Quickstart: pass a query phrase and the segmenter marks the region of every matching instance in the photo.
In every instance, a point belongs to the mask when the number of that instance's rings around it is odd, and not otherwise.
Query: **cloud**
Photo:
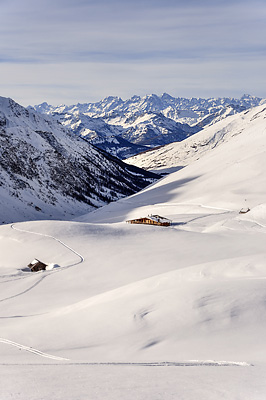
[[[221,51],[223,55],[228,48],[229,55],[233,49],[263,45],[266,32],[265,21],[260,13],[248,8],[247,12],[243,13],[243,1],[241,6],[236,2],[219,2],[214,6],[210,1],[206,0],[201,3],[201,7],[196,6],[192,8],[187,4],[198,4],[193,1],[167,1],[162,3],[155,1],[122,2],[117,0],[112,2],[102,1],[95,2],[87,1],[45,1],[35,2],[31,0],[17,3],[16,12],[11,13],[14,23],[6,18],[1,23],[0,32],[3,39],[1,46],[2,57],[10,60],[14,57],[15,63],[18,59],[48,63],[52,62],[81,61],[122,61],[144,59],[146,54],[147,59],[165,57],[181,59],[182,55],[187,58],[189,54],[201,53],[203,57]],[[153,7],[147,6],[153,3]]]
[[[74,81],[82,98],[86,90],[89,96],[100,96],[106,89],[106,94],[129,93],[133,90],[153,91],[158,90],[167,91],[170,84],[170,76],[174,87],[186,86],[189,94],[192,81],[197,91],[201,87],[202,93],[210,93],[210,86],[218,93],[227,75],[231,80],[235,70],[239,68],[246,72],[242,83],[240,77],[234,76],[235,82],[231,83],[232,90],[249,80],[253,95],[257,85],[251,73],[264,80],[261,65],[265,66],[266,6],[265,1],[230,0],[218,0],[214,2],[209,0],[159,0],[100,0],[96,1],[84,0],[10,0],[2,1],[0,19],[0,63],[7,66],[14,65],[12,70],[16,76],[20,76],[21,81],[17,81],[17,86],[28,83],[27,94],[33,93],[33,88],[45,76],[47,90],[44,94],[51,98],[56,80],[70,90],[61,90],[62,96],[78,98],[78,90],[73,90]],[[17,72],[19,68],[24,72],[23,76]],[[80,81],[75,78],[78,70]],[[182,84],[180,76],[185,76]],[[91,76],[95,79],[92,85]],[[215,70],[217,77],[215,82]]]
[[[39,64],[35,65],[29,64],[20,65],[19,70],[15,64],[3,64],[1,69],[5,80],[5,85],[1,85],[1,95],[13,98],[23,105],[36,104],[46,101],[51,104],[73,104],[79,102],[97,101],[109,95],[116,95],[125,99],[135,94],[142,95],[153,93],[160,94],[167,92],[173,96],[190,97],[234,96],[239,97],[245,93],[265,97],[264,90],[266,83],[265,73],[266,65],[265,61],[257,65],[255,60],[251,59],[244,64],[236,59],[222,63],[218,60],[206,61],[202,60],[197,63],[185,62],[137,63],[84,63],[49,64],[45,66]]]

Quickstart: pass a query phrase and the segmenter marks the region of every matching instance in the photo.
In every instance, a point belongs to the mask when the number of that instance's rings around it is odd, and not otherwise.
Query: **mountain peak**
[[[240,99],[243,100],[252,100],[256,99],[256,96],[255,96],[248,94],[243,94]],[[259,98],[260,100],[262,99],[260,98]]]
[[[170,100],[175,98],[173,97],[167,93],[165,92],[164,92],[161,97],[161,98],[165,100]]]

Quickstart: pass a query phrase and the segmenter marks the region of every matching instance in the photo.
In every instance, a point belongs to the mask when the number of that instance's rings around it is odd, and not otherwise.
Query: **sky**
[[[175,97],[240,97],[245,93],[266,98],[266,0],[76,0],[0,0],[0,48],[1,96],[10,97],[24,106],[38,104],[46,101],[52,105],[94,102],[108,96],[119,96],[126,99],[134,95],[159,94],[166,92]]]

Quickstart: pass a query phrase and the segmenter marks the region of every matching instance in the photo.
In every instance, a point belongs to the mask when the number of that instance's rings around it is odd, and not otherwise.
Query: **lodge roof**
[[[171,220],[161,216],[157,215],[148,215],[148,217],[147,218],[154,221],[162,223],[167,223],[171,222]]]

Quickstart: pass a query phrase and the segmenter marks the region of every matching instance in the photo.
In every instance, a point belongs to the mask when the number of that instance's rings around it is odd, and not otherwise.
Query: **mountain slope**
[[[76,110],[72,113],[53,113],[52,115],[64,126],[88,141],[88,142],[118,158],[122,159],[146,150],[149,148],[147,147],[133,144],[120,136],[120,133],[124,130],[119,126],[107,124],[102,118],[98,117],[93,118],[80,112],[79,110]]]
[[[45,117],[35,112],[27,110],[10,99],[0,97],[0,139],[1,143],[0,174],[1,209],[0,214],[0,222],[30,219],[61,218],[83,212],[139,190],[151,182],[155,177],[137,169],[130,168],[119,161],[100,151],[81,138],[63,128],[61,124],[47,116]]]
[[[230,141],[232,137],[255,131],[257,129],[260,131],[265,129],[263,125],[265,117],[265,104],[255,108],[227,118],[203,130],[180,143],[173,143],[129,158],[125,161],[131,165],[135,165],[148,170],[156,170],[161,172],[170,172],[176,169],[179,169],[197,160],[217,147],[226,142]]]

